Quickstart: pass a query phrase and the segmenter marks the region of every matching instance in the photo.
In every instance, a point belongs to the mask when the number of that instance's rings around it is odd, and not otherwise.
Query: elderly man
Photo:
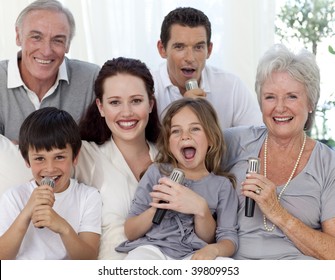
[[[0,61],[0,133],[16,143],[20,127],[23,121],[32,111],[45,107],[55,107],[68,111],[73,117],[78,122],[87,107],[94,99],[94,82],[100,68],[96,65],[86,62],[70,59],[64,56],[69,50],[71,41],[75,32],[75,23],[72,13],[59,2],[54,0],[38,0],[27,6],[19,15],[16,22],[16,44],[22,48],[14,59]]]

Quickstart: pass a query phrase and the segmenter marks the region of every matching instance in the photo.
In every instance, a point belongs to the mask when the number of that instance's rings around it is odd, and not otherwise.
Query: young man
[[[72,13],[56,0],[39,0],[30,4],[21,12],[16,21],[16,44],[22,48],[14,59],[0,61],[0,133],[13,141],[17,142],[20,127],[24,119],[32,112],[37,109],[50,106],[56,107],[70,112],[74,119],[78,122],[86,108],[94,100],[94,82],[100,68],[96,65],[89,63],[66,58],[65,54],[69,51],[71,41],[75,32],[75,23]]]
[[[172,102],[183,97],[202,97],[207,99],[214,107],[219,117],[221,128],[243,125],[258,125],[262,124],[261,113],[256,99],[241,81],[238,77],[219,69],[206,65],[206,61],[210,56],[212,51],[213,45],[211,41],[211,24],[208,18],[203,12],[193,8],[177,8],[169,13],[162,22],[160,39],[157,44],[158,51],[162,58],[166,59],[166,63],[163,63],[157,71],[153,73],[155,85],[155,92],[158,108],[158,112],[161,118],[162,111]],[[196,79],[199,88],[187,90],[184,83],[191,78]]]
[[[77,163],[78,154],[81,146],[81,140],[78,127],[76,123],[69,113],[52,107],[46,107],[33,112],[24,121],[20,130],[19,147],[22,155],[26,163],[31,169],[34,179],[22,185],[11,188],[0,197],[0,259],[97,259],[101,230],[101,210],[102,204],[100,195],[97,189],[80,183],[76,180],[70,179],[72,167]],[[49,182],[45,182],[46,178]]]

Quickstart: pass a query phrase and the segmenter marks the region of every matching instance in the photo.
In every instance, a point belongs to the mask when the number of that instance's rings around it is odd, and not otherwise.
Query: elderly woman
[[[265,126],[259,127],[239,127],[225,130],[225,137],[227,144],[229,170],[236,175],[238,184],[239,204],[238,218],[239,222],[239,238],[240,246],[234,257],[236,259],[335,259],[335,152],[323,144],[312,139],[306,135],[306,131],[310,130],[313,122],[315,110],[319,97],[320,74],[314,55],[304,50],[295,55],[282,45],[274,45],[261,59],[258,67],[255,86]],[[252,156],[260,159],[260,171],[253,173],[248,172],[248,160]],[[245,201],[251,199],[256,203],[253,215],[246,216],[245,209]]]

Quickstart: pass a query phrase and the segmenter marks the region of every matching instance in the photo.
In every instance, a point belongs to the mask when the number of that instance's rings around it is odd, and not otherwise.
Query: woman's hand
[[[242,184],[242,194],[255,200],[259,207],[261,211],[265,214],[267,218],[271,220],[276,214],[278,214],[281,209],[283,209],[278,200],[276,189],[276,185],[268,179],[262,175],[255,173],[248,173],[246,176],[246,180]]]

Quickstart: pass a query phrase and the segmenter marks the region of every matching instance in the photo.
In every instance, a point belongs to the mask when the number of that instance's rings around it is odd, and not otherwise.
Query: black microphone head
[[[41,183],[39,184],[43,185],[47,185],[52,187],[53,189],[55,186],[55,182],[52,178],[48,177],[44,177],[41,181]]]

